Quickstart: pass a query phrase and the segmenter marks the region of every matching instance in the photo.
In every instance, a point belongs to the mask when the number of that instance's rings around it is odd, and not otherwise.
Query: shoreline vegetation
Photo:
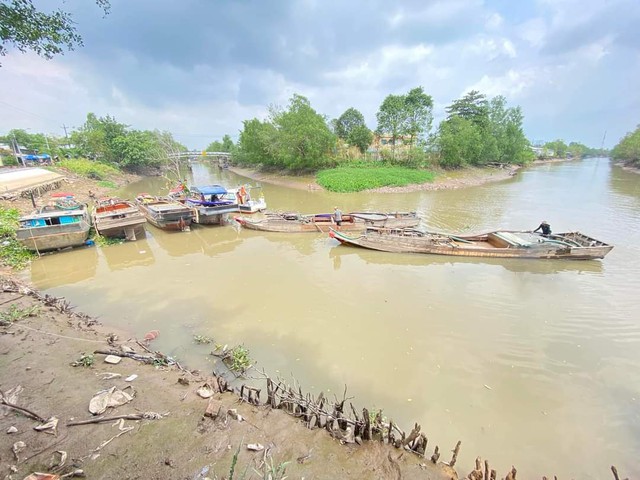
[[[460,476],[455,468],[462,445],[440,447],[435,438],[426,436],[417,423],[408,432],[386,418],[384,413],[355,408],[346,389],[341,400],[306,394],[294,379],[293,384],[261,374],[262,383],[230,379],[229,375],[192,371],[152,347],[152,342],[161,332],[149,332],[142,341],[128,333],[105,328],[97,320],[74,310],[67,300],[44,295],[7,275],[0,274],[0,367],[2,394],[0,425],[11,437],[13,459],[0,467],[7,478],[22,478],[36,470],[62,475],[81,472],[90,478],[136,478],[143,471],[146,478],[233,478],[233,471],[271,480],[288,478],[399,479],[516,478],[516,469],[501,465],[507,476],[501,477],[489,462],[478,457],[468,476]],[[474,462],[466,455],[463,463],[472,466]]]

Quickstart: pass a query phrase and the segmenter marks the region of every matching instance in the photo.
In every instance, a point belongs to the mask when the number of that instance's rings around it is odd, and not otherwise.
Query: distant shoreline
[[[505,180],[514,176],[521,166],[506,166],[502,167],[471,167],[460,170],[449,171],[445,170],[436,170],[436,177],[433,181],[420,184],[414,184],[398,187],[383,187],[365,191],[375,193],[403,193],[427,190],[457,189]],[[244,176],[256,181],[303,190],[325,190],[315,180],[313,176],[303,176],[299,177],[275,172],[266,172],[254,169],[235,167],[229,167],[229,170],[239,175]]]

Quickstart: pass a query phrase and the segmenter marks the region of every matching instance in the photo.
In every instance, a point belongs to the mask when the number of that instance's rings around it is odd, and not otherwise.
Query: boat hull
[[[397,253],[414,253],[469,257],[496,258],[553,259],[586,260],[603,258],[614,247],[577,232],[572,232],[555,235],[553,240],[539,235],[539,243],[523,242],[522,246],[515,244],[508,244],[507,240],[499,238],[495,239],[491,236],[498,232],[473,236],[450,236],[437,234],[433,235],[417,236],[412,232],[406,234],[382,230],[369,231],[359,236],[349,236],[333,229],[329,235],[343,244],[381,251]],[[571,238],[580,240],[585,245],[580,245]],[[499,233],[512,235],[518,232],[501,232]],[[574,246],[568,242],[577,243]]]
[[[171,231],[188,231],[193,221],[194,215],[193,210],[177,202],[159,201],[148,203],[143,202],[138,202],[138,206],[141,212],[149,223],[160,229]]]
[[[19,241],[23,245],[28,249],[34,251],[48,251],[80,246],[84,245],[89,235],[90,229],[89,222],[83,221],[78,224],[70,225],[59,225],[36,228],[22,228],[17,230],[16,234]]]
[[[128,201],[117,201],[110,203],[104,202],[103,204],[97,205],[92,214],[92,218],[96,231],[103,236],[113,238],[123,238],[127,240],[134,240],[145,237],[144,225],[147,219],[144,216],[134,204]]]
[[[332,214],[300,215],[274,214],[262,220],[251,220],[238,216],[234,219],[244,227],[249,229],[268,232],[295,233],[328,233],[332,228],[350,232],[361,232],[372,226],[392,228],[407,228],[417,226],[420,220],[415,214],[385,214],[356,213],[344,215],[340,227],[334,222]]]

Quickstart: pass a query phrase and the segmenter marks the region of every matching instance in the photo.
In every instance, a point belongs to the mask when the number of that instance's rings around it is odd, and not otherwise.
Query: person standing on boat
[[[548,236],[552,234],[551,228],[548,222],[546,221],[542,221],[540,225],[533,231],[535,233],[541,230],[543,236]]]
[[[342,213],[340,209],[336,206],[334,208],[334,219],[335,223],[339,226],[341,226],[342,220]]]

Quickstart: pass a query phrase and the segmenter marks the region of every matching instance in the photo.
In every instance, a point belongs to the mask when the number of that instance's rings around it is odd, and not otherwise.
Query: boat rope
[[[42,334],[66,339],[83,341],[95,343],[99,343],[103,344],[106,342],[103,340],[99,340],[87,339],[76,337],[72,337],[58,334],[50,332],[47,332],[34,328],[21,324],[15,326],[19,328],[23,328],[37,332]]]

